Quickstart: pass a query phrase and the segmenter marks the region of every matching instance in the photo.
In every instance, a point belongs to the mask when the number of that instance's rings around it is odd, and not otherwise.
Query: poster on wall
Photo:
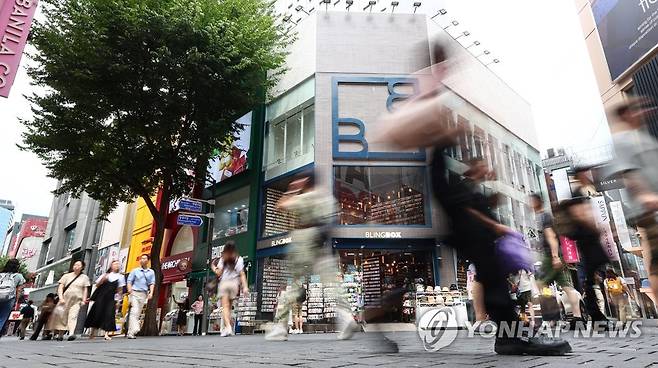
[[[656,47],[658,38],[658,0],[592,0],[591,4],[594,17],[612,79],[615,80],[628,70],[631,66]]]
[[[565,236],[561,236],[559,237],[561,248],[562,254],[564,262],[570,264],[577,263],[580,261],[576,242],[569,238]]]
[[[97,260],[94,271],[94,280],[106,273],[110,266],[113,261],[117,260],[121,261],[120,258],[120,252],[119,243],[111,246],[103,248],[98,250]]]
[[[250,146],[252,113],[250,112],[236,121],[242,126],[236,130],[231,143],[231,148],[227,151],[216,150],[209,164],[209,170],[211,178],[208,185],[220,182],[241,173],[247,169],[247,156]]]

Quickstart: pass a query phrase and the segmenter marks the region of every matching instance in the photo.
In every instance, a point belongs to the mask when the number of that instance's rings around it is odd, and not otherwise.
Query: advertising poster
[[[552,177],[558,201],[560,201],[572,198],[572,196],[568,174],[568,168],[562,168],[552,172]]]
[[[563,259],[565,263],[577,263],[580,261],[576,242],[573,240],[565,236],[560,236],[559,238]]]
[[[631,239],[623,209],[621,201],[614,201],[610,203],[610,211],[615,225],[617,236],[623,249],[628,250],[632,247]]]
[[[605,199],[602,195],[597,197],[592,197],[591,200],[592,208],[596,222],[601,232],[601,242],[606,254],[610,260],[619,261],[619,255],[616,243],[615,243],[610,225],[610,219]]]
[[[242,126],[241,129],[237,129],[232,141],[230,150],[222,152],[218,150],[213,153],[213,157],[209,164],[209,170],[212,180],[209,185],[222,181],[240,173],[247,169],[247,155],[250,146],[252,113],[250,112],[236,121]]]
[[[592,0],[591,4],[595,21],[604,51],[612,79],[615,80],[657,45],[658,35],[658,1],[654,0]]]

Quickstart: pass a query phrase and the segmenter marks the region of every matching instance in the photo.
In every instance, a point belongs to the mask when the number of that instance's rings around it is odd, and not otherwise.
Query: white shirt
[[[238,257],[235,264],[235,267],[231,268],[232,267],[224,267],[223,258],[220,258],[217,267],[222,270],[221,281],[224,281],[238,279],[240,278],[240,274],[244,269],[244,262],[242,257]]]
[[[118,287],[122,288],[126,285],[125,276],[119,273],[112,272],[108,274],[107,275],[107,282],[113,282],[118,280]],[[106,274],[102,274],[96,281],[97,285],[100,281],[105,275]]]

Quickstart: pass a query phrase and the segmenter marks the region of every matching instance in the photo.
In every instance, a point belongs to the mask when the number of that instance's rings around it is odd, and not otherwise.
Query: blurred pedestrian
[[[173,302],[177,304],[178,308],[177,316],[176,320],[177,332],[178,336],[184,336],[186,332],[187,328],[187,314],[190,309],[189,298],[186,296],[182,297],[180,301],[176,300],[175,296],[172,295]]]
[[[644,229],[647,241],[641,243],[651,254],[651,262],[649,270],[649,278],[653,295],[658,295],[658,224],[657,220],[658,208],[658,141],[646,131],[645,120],[647,112],[653,109],[648,98],[631,98],[613,108],[611,130],[616,156],[610,166],[610,172],[606,175],[623,179],[626,189],[633,199],[626,211],[626,217]]]
[[[290,291],[284,292],[278,299],[273,328],[265,336],[266,340],[283,341],[288,340],[288,332],[287,323],[291,310],[295,304],[300,302],[303,292],[303,288],[299,282],[305,275],[307,267],[312,267],[315,273],[320,274],[320,282],[324,285],[337,283],[338,263],[330,247],[325,247],[325,242],[328,238],[327,229],[337,212],[337,208],[333,195],[319,191],[316,187],[313,174],[301,174],[290,183],[286,192],[277,204],[277,208],[294,213],[298,221],[296,229],[292,231],[291,237],[293,241],[290,245],[288,256],[289,268],[292,273],[293,284]],[[344,292],[336,291],[337,304],[336,309],[339,333],[337,339],[347,339],[351,338],[357,326],[344,298]]]
[[[86,303],[88,295],[88,288],[91,286],[89,278],[83,272],[85,266],[85,262],[81,260],[77,260],[73,264],[70,272],[63,275],[59,281],[58,294],[59,301],[54,313],[53,329],[56,331],[58,341],[62,341],[64,333],[68,331],[68,341],[72,341],[76,339],[75,331],[77,324],[78,317],[81,306]]]
[[[204,315],[204,300],[202,295],[199,295],[196,301],[192,303],[191,308],[194,313],[194,321],[193,336],[198,336],[202,335],[202,323]]]
[[[510,281],[516,294],[516,298],[517,304],[520,309],[520,319],[525,322],[528,322],[529,326],[534,326],[534,321],[535,317],[532,291],[533,289],[534,278],[527,270],[519,270],[517,274],[510,276]]]
[[[147,253],[140,256],[140,266],[131,271],[128,277],[126,286],[129,296],[130,308],[128,332],[126,336],[129,339],[135,339],[135,335],[140,331],[141,327],[140,322],[142,311],[147,302],[152,299],[154,290],[155,280],[155,274],[153,270],[148,267],[150,261],[150,257]]]
[[[20,263],[18,259],[12,258],[7,260],[0,274],[0,337],[5,334],[9,317],[16,303],[17,294],[21,291],[21,287],[26,281],[22,274],[20,272]]]
[[[98,277],[96,281],[96,288],[90,299],[94,302],[86,318],[85,325],[86,328],[91,328],[90,339],[95,339],[98,328],[104,331],[104,339],[107,341],[111,340],[110,333],[116,332],[116,300],[121,298],[123,292],[123,288],[126,284],[124,275],[119,273],[120,265],[120,261],[116,260],[111,263],[106,273]]]
[[[546,211],[543,199],[540,194],[532,194],[530,197],[530,203],[536,217],[537,225],[541,232],[540,238],[541,238],[543,249],[541,270],[543,277],[539,282],[543,285],[550,285],[555,282],[565,293],[572,308],[573,318],[570,325],[572,329],[579,323],[585,323],[580,308],[580,299],[579,295],[574,288],[572,281],[562,257],[558,236],[555,230],[553,217]]]
[[[28,300],[27,304],[21,308],[20,312],[22,317],[19,328],[19,339],[24,341],[26,331],[30,323],[33,321],[35,313],[32,300]]]
[[[42,340],[52,340],[52,330],[49,321],[56,304],[56,294],[52,293],[49,293],[39,308],[39,312],[35,326],[32,334],[30,340],[36,341],[38,337],[43,329],[43,333]]]
[[[627,286],[625,281],[615,273],[614,269],[607,269],[605,283],[611,304],[613,304],[617,312],[618,320],[625,324],[627,317],[626,309],[628,305],[627,299],[630,295],[630,291]]]
[[[237,297],[240,291],[246,296],[249,292],[246,276],[244,269],[244,262],[243,258],[239,256],[236,245],[233,241],[228,241],[224,246],[222,253],[217,265],[211,263],[212,270],[216,275],[220,276],[219,291],[221,299],[222,311],[224,326],[220,335],[224,337],[235,335],[231,316],[233,302]]]

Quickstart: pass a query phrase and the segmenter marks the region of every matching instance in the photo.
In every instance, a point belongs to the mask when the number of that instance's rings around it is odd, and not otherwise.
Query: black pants
[[[433,160],[431,166],[431,176],[433,193],[439,203],[443,206],[446,213],[452,222],[453,230],[453,235],[448,241],[448,245],[452,246],[463,259],[467,259],[475,264],[477,274],[476,279],[483,285],[485,309],[494,323],[518,321],[518,316],[515,310],[515,305],[509,293],[508,285],[505,274],[501,270],[495,252],[495,236],[482,224],[474,219],[466,210],[469,202],[468,198],[472,196],[469,189],[458,183],[449,183],[447,177],[447,170],[443,148],[437,147],[434,152]]]
[[[202,333],[202,324],[203,314],[195,314],[194,317],[194,323],[193,334],[196,335],[201,335]]]

